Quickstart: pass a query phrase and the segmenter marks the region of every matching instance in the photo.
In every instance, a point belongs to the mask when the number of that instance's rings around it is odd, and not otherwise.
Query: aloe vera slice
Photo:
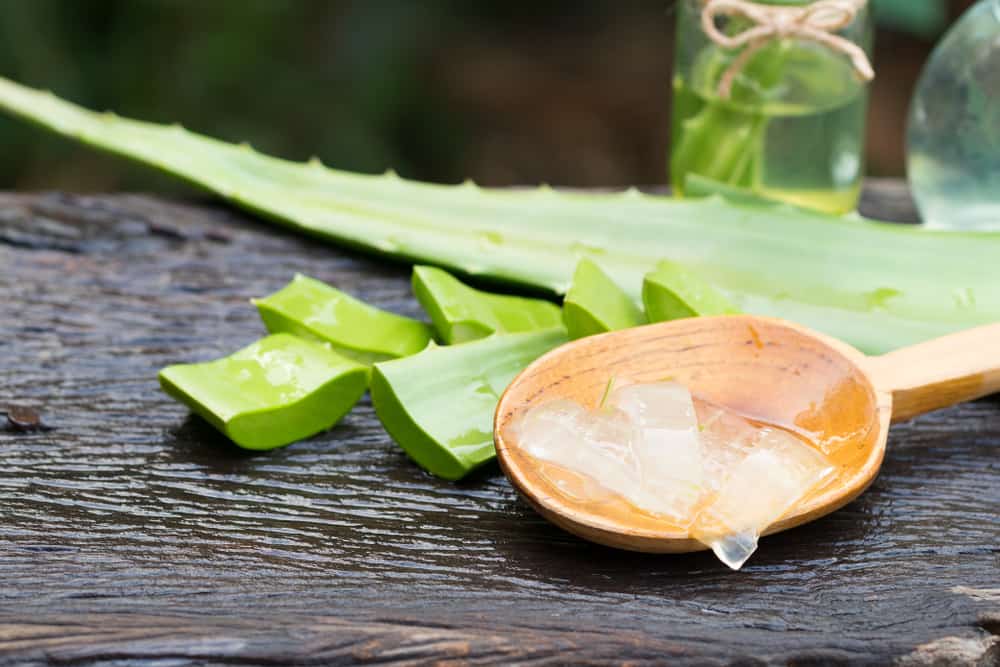
[[[572,284],[566,295],[563,305],[563,320],[570,338],[575,339],[614,330],[638,326],[647,322],[646,318],[633,299],[620,287],[593,261],[583,258],[578,264],[574,273]]]
[[[286,332],[329,343],[336,352],[365,364],[411,355],[423,349],[431,339],[431,327],[421,322],[382,310],[356,299],[325,283],[301,274],[296,274],[292,281],[279,291],[264,298],[253,300],[267,329],[273,333]]]
[[[264,338],[224,358],[204,363],[172,365],[160,371],[159,380],[164,391],[200,415],[240,447],[255,450],[266,450],[286,445],[331,427],[354,406],[367,388],[369,368],[337,354],[324,345],[286,334],[275,334]]]
[[[432,474],[451,480],[458,480],[495,457],[492,434],[494,412],[500,395],[515,376],[532,361],[549,350],[567,341],[562,326],[553,329],[524,333],[495,335],[476,341],[450,346],[432,346],[414,356],[375,364],[371,383],[371,397],[377,415],[390,435],[413,460]]]
[[[643,302],[647,316],[651,322],[657,322],[688,317],[729,314],[741,312],[724,295],[707,282],[685,268],[667,260],[661,260],[655,270],[646,275],[643,282]]]
[[[442,269],[429,266],[415,266],[412,275],[412,286],[416,297],[431,319],[441,340],[448,344],[461,343],[485,337],[495,333],[516,333],[551,328],[562,323],[558,306],[544,300],[496,294],[478,290],[464,284]]]
[[[670,167],[673,186],[681,193],[687,174],[694,173],[735,186],[749,188],[754,186],[759,168],[759,161],[768,121],[762,114],[754,115],[731,109],[716,101],[707,103],[697,115],[682,122],[682,129],[676,149],[672,153]]]
[[[302,165],[261,155],[251,149],[192,134],[177,126],[162,126],[91,112],[42,92],[0,78],[0,108],[63,135],[177,175],[251,211],[317,237],[413,261],[431,263],[467,274],[565,294],[577,263],[583,256],[599,260],[605,272],[637,299],[643,275],[665,256],[711,282],[745,311],[793,320],[844,340],[869,353],[879,353],[965,328],[1000,320],[1000,234],[935,231],[834,216],[787,206],[746,206],[718,196],[689,200],[642,194],[632,189],[623,193],[560,192],[547,188],[519,191],[481,189],[471,184],[445,186],[406,181],[393,175],[369,176],[326,169],[317,161]]]
[[[671,155],[670,173],[674,188],[686,196],[686,176],[696,174],[739,188],[753,188],[759,179],[769,119],[764,113],[767,97],[782,81],[790,49],[788,42],[775,41],[758,50],[745,65],[736,79],[731,100],[720,99],[714,90],[731,61],[732,53],[713,46],[706,47],[697,57],[691,73],[692,82],[676,79],[674,87],[675,99],[691,108],[701,107],[699,111],[676,126],[673,139],[677,144]],[[744,30],[748,27],[740,21],[733,23],[729,30]]]

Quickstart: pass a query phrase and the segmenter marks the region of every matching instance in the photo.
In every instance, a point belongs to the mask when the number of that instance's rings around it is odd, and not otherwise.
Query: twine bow
[[[865,51],[855,43],[834,33],[850,24],[868,0],[818,0],[806,6],[787,6],[765,5],[747,0],[706,0],[701,15],[702,29],[714,43],[728,49],[745,48],[731,63],[720,79],[719,96],[725,99],[729,97],[735,77],[754,53],[773,40],[791,37],[814,41],[848,57],[858,75],[867,82],[874,78],[874,71]],[[727,35],[721,32],[715,24],[718,16],[740,16],[757,24],[735,35]]]

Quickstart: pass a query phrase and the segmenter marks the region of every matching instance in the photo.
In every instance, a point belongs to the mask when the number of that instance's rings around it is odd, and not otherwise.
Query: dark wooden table
[[[705,553],[670,557],[617,552],[582,542],[543,522],[520,500],[496,468],[457,485],[427,476],[407,459],[378,425],[367,398],[333,431],[278,451],[254,455],[238,450],[159,391],[154,377],[160,366],[224,355],[265,332],[247,299],[279,288],[297,271],[308,273],[391,310],[419,316],[408,286],[408,269],[309,241],[219,205],[193,205],[131,195],[0,194],[0,407],[18,403],[39,409],[52,431],[0,435],[0,663],[142,664],[155,665],[427,661],[483,662],[826,663],[998,664],[1000,624],[1000,399],[986,399],[893,428],[883,472],[868,492],[841,512],[768,540],[741,573],[730,572]],[[869,214],[900,219],[914,216],[901,185],[886,182],[869,189],[864,206]]]

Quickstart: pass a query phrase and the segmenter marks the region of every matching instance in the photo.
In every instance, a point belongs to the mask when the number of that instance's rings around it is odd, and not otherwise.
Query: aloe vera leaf
[[[642,290],[644,307],[650,322],[657,322],[689,317],[738,313],[739,311],[728,299],[710,284],[682,266],[666,260],[657,263],[656,269],[645,276]]]
[[[581,259],[574,273],[573,281],[563,303],[563,320],[570,338],[574,339],[620,329],[638,326],[647,322],[646,318],[633,299],[594,262],[588,259]]]
[[[674,187],[686,196],[685,183],[687,175],[693,173],[736,187],[751,189],[759,182],[769,118],[762,112],[767,97],[782,81],[788,56],[796,51],[789,40],[777,40],[754,53],[735,79],[729,100],[718,98],[714,91],[736,54],[712,45],[707,46],[699,56],[691,74],[692,78],[705,84],[679,82],[675,87],[675,98],[700,99],[703,106],[697,113],[681,123],[674,137],[676,145],[671,155],[671,176]],[[727,29],[738,31],[746,29],[733,22]],[[689,108],[695,103],[687,102]]]
[[[159,372],[159,381],[164,391],[200,415],[240,447],[255,450],[266,450],[286,445],[331,427],[356,404],[368,386],[369,368],[337,354],[323,345],[288,334],[281,333],[265,337],[227,357],[209,362],[168,366]]]
[[[292,281],[279,291],[266,297],[253,300],[267,329],[273,333],[286,332],[329,343],[337,353],[364,364],[411,355],[423,349],[431,339],[431,329],[425,323],[382,310],[356,299],[325,283],[301,274],[296,274]]]
[[[244,208],[317,237],[397,257],[429,263],[498,281],[564,294],[579,258],[593,257],[616,282],[638,299],[643,276],[661,257],[669,257],[709,281],[746,312],[787,318],[844,340],[869,353],[879,353],[1000,318],[1000,235],[980,232],[939,232],[891,224],[846,219],[787,206],[744,206],[720,197],[686,200],[628,191],[621,193],[560,192],[547,188],[525,191],[480,189],[472,184],[445,186],[406,181],[393,175],[369,176],[326,169],[317,162],[302,165],[262,155],[242,147],[189,133],[178,126],[167,127],[91,112],[42,92],[0,78],[0,108],[63,135],[166,171],[215,193]]]
[[[490,293],[469,287],[444,270],[435,267],[418,265],[413,268],[412,287],[417,299],[428,314],[441,340],[448,344],[461,343],[486,337],[494,333],[516,333],[551,328],[561,323],[560,309],[554,304],[544,300]]]
[[[755,184],[755,170],[766,131],[767,120],[762,114],[753,114],[729,108],[717,101],[709,101],[697,115],[682,122],[682,131],[677,145],[672,152],[670,167],[673,185],[680,192],[686,194],[683,189],[686,174],[696,173],[721,182],[750,189]]]
[[[432,474],[451,480],[458,480],[495,457],[492,433],[494,412],[500,395],[515,376],[532,361],[549,350],[567,341],[565,330],[561,327],[527,333],[499,334],[475,341],[456,345],[431,347],[411,357],[375,364],[371,384],[371,397],[377,415],[390,435],[413,460]]]

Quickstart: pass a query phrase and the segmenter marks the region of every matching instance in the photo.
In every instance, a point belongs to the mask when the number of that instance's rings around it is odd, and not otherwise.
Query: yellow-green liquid
[[[674,103],[672,137],[671,179],[676,192],[683,195],[685,177],[692,173],[730,185],[746,188],[764,196],[832,213],[844,213],[856,208],[863,170],[863,150],[866,92],[845,58],[819,46],[784,40],[762,50],[741,71],[728,99],[719,98],[718,83],[733,54],[709,46],[698,58],[687,81],[679,75],[674,81]]]

